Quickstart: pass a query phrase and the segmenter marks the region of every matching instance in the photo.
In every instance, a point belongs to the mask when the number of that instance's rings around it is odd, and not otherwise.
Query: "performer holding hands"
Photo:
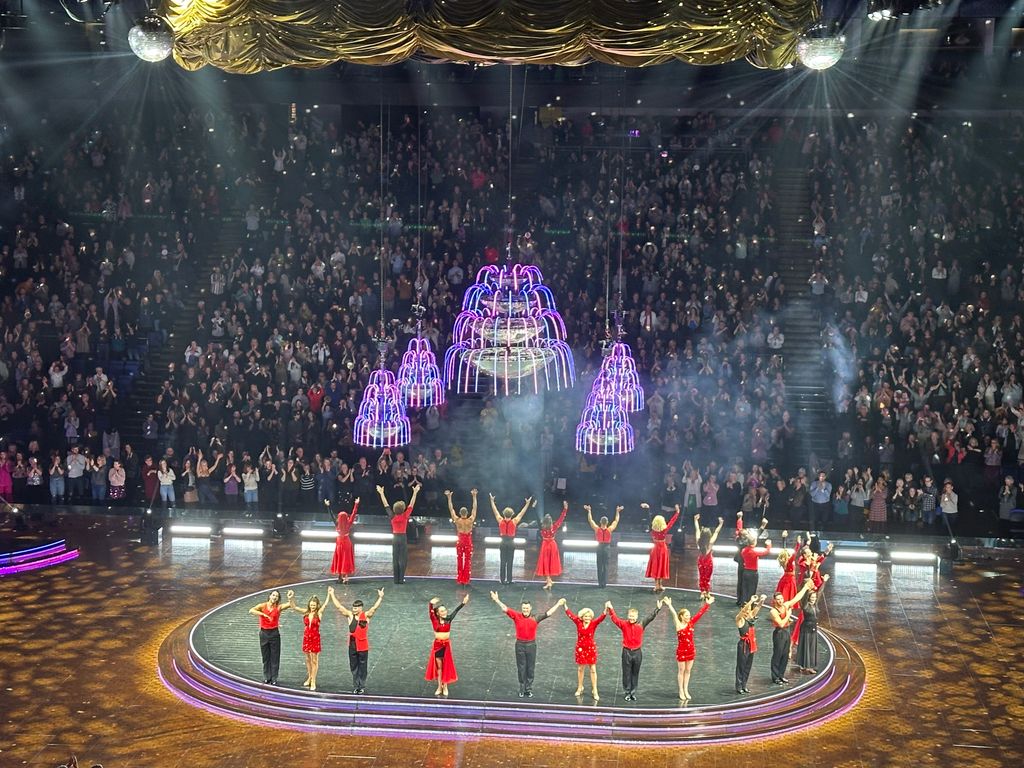
[[[598,625],[604,620],[606,613],[602,612],[596,619],[593,609],[587,608],[581,609],[578,615],[573,613],[566,605],[565,612],[569,619],[573,621],[577,629],[577,639],[575,647],[575,661],[577,665],[578,679],[578,687],[575,693],[576,698],[581,697],[583,692],[584,670],[589,668],[592,695],[595,702],[599,701],[596,664],[597,660],[597,651],[595,639],[595,632]],[[567,602],[563,598],[559,601],[563,606]]]
[[[263,677],[266,684],[277,685],[279,672],[281,643],[279,629],[279,623],[282,609],[294,607],[294,591],[290,590],[287,593],[288,603],[282,607],[280,603],[280,590],[273,590],[270,594],[268,600],[250,609],[249,614],[259,617],[260,637],[260,646],[263,665]]]
[[[787,601],[779,591],[775,593],[770,612],[773,628],[773,650],[771,662],[771,668],[772,682],[778,685],[783,685],[789,683],[785,676],[789,660],[789,655],[791,644],[790,631],[789,627],[792,620],[792,607],[797,604],[814,585],[812,580],[808,579],[800,591],[791,599]]]
[[[618,618],[610,601],[605,603],[605,610],[611,620],[622,631],[622,681],[626,701],[637,701],[636,695],[639,673],[642,662],[642,646],[644,630],[656,616],[662,607],[662,602],[659,600],[654,611],[640,623],[638,609],[629,607],[626,620]]]
[[[714,601],[714,596],[708,595],[705,599],[704,604],[696,614],[691,617],[690,610],[683,608],[676,613],[670,596],[664,597],[661,602],[673,610],[672,614],[677,636],[677,644],[676,655],[678,667],[677,679],[679,698],[684,703],[691,699],[688,688],[695,656],[694,628]]]
[[[328,587],[328,596],[338,611],[348,619],[348,648],[350,668],[353,679],[353,694],[363,694],[368,671],[368,627],[369,621],[380,607],[384,596],[384,589],[378,589],[378,598],[370,609],[364,610],[364,602],[358,599],[353,601],[351,609],[345,608],[336,597],[333,587]]]
[[[471,511],[464,507],[460,507],[457,515],[452,500],[453,491],[449,490],[444,491],[447,499],[450,517],[456,529],[458,538],[456,546],[457,562],[457,583],[464,585],[469,585],[471,576],[471,565],[473,550],[473,530],[477,517],[478,506],[477,499],[478,492],[476,488],[471,489],[472,507]]]
[[[598,585],[604,588],[607,584],[607,579],[610,543],[612,534],[618,526],[620,519],[620,515],[624,507],[616,506],[614,519],[610,524],[606,516],[602,516],[596,524],[592,514],[592,508],[588,505],[584,505],[584,509],[587,513],[588,522],[595,534],[595,538],[598,544],[596,556]]]
[[[522,601],[520,612],[513,611],[501,601],[497,592],[491,590],[490,597],[507,616],[514,622],[516,635],[515,651],[519,686],[519,697],[533,698],[532,688],[536,659],[536,634],[539,623],[553,615],[558,607],[565,604],[565,600],[561,599],[545,613],[536,616],[532,615],[532,605],[527,601]]]
[[[323,613],[327,606],[326,602],[322,603],[318,596],[314,595],[309,600],[306,608],[301,608],[292,604],[289,608],[303,615],[304,631],[302,641],[302,651],[305,657],[307,672],[307,678],[302,684],[312,691],[316,691],[316,680],[318,669],[318,658],[321,651],[321,644],[320,625]]]

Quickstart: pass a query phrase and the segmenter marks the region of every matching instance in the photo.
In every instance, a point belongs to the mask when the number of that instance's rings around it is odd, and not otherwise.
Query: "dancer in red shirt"
[[[448,685],[458,680],[450,642],[451,624],[456,615],[470,601],[467,593],[451,613],[441,604],[438,597],[431,598],[428,604],[428,610],[434,633],[434,639],[425,675],[427,681],[437,680],[437,688],[434,695],[448,698]]]
[[[713,548],[724,524],[724,518],[718,517],[718,525],[714,531],[709,528],[700,526],[700,514],[696,513],[694,517],[695,532],[699,554],[697,559],[698,577],[698,585],[701,598],[706,601],[711,595],[711,581],[714,569],[713,556]]]
[[[329,572],[333,574],[338,574],[338,583],[347,583],[349,576],[354,573],[354,550],[350,535],[351,530],[356,522],[360,499],[356,497],[351,513],[340,511],[337,516],[336,525],[337,536],[335,549]]]
[[[471,490],[472,502],[472,507],[471,511],[465,507],[461,507],[457,515],[453,505],[451,489],[445,491],[451,520],[455,526],[458,538],[456,546],[457,562],[457,583],[464,585],[469,585],[471,576],[471,565],[473,550],[473,530],[477,517],[478,506],[477,501],[478,490],[475,488]]]
[[[742,541],[743,545],[740,554],[742,565],[741,577],[738,587],[738,599],[741,604],[745,604],[757,591],[759,578],[758,569],[759,558],[767,556],[771,551],[771,540],[766,540],[764,549],[756,547],[758,532],[752,529],[744,531]]]
[[[670,576],[669,553],[666,540],[675,524],[680,516],[680,508],[678,503],[675,507],[675,513],[667,523],[662,515],[656,515],[651,521],[651,536],[653,543],[646,571],[646,577],[654,579],[655,584],[653,592],[657,593],[664,591],[663,580]]]
[[[514,622],[516,635],[515,653],[519,686],[519,697],[533,698],[532,688],[536,659],[536,634],[539,623],[552,615],[565,600],[560,600],[545,613],[536,616],[532,614],[532,605],[527,601],[522,602],[520,612],[514,611],[501,602],[497,592],[491,590],[490,597],[506,615]]]
[[[320,625],[323,613],[327,605],[325,600],[322,604],[318,596],[313,595],[309,600],[305,609],[294,605],[290,606],[291,609],[303,615],[304,630],[302,640],[302,651],[305,656],[307,677],[302,685],[315,692],[321,646]]]
[[[527,498],[524,505],[519,513],[515,514],[511,507],[506,507],[499,514],[494,495],[490,493],[490,501],[493,513],[499,528],[500,543],[499,554],[500,558],[499,581],[503,584],[511,584],[515,549],[515,536],[518,525],[534,501],[532,497]]]
[[[349,636],[348,647],[350,668],[353,678],[353,694],[363,694],[368,671],[368,654],[369,650],[368,633],[368,627],[369,621],[381,605],[384,595],[384,589],[378,589],[378,598],[370,609],[364,611],[364,603],[360,600],[353,601],[351,610],[341,605],[334,592],[333,587],[328,587],[328,596],[340,613],[348,619],[348,630]]]
[[[575,624],[577,631],[577,639],[575,647],[575,661],[577,665],[578,679],[578,687],[575,693],[576,698],[582,697],[583,690],[584,670],[589,668],[592,695],[595,702],[599,701],[596,663],[598,655],[595,639],[595,632],[598,625],[604,620],[606,613],[602,612],[596,619],[593,610],[586,608],[582,609],[577,616],[566,606],[565,611],[567,616]],[[564,605],[564,598],[559,602]]]
[[[635,608],[630,608],[627,613],[627,619],[623,620],[617,616],[611,602],[606,602],[605,610],[615,625],[621,630],[623,638],[622,659],[622,680],[625,693],[624,700],[629,701],[637,701],[636,695],[639,673],[642,662],[642,644],[644,630],[661,610],[663,602],[659,600],[654,611],[641,623],[639,619],[639,611]]]
[[[553,586],[552,577],[561,575],[562,571],[559,551],[556,539],[556,533],[561,528],[568,511],[568,502],[563,500],[563,506],[558,520],[554,522],[549,514],[544,516],[540,530],[541,543],[535,575],[545,577],[544,590],[550,590]]]
[[[620,506],[616,507],[614,519],[610,524],[607,517],[602,516],[599,522],[595,523],[590,505],[584,505],[584,509],[587,513],[588,522],[595,534],[595,538],[598,544],[596,556],[598,586],[603,587],[607,586],[607,578],[610,544],[612,534],[618,526],[620,519],[620,515],[624,508]]]
[[[279,623],[282,609],[294,607],[294,591],[287,591],[288,604],[281,606],[279,590],[273,590],[270,594],[268,600],[250,609],[249,614],[259,617],[260,637],[260,646],[263,663],[263,677],[266,684],[277,685],[279,672],[281,643],[279,629]]]
[[[678,667],[677,679],[679,698],[682,703],[688,702],[691,698],[688,687],[695,658],[694,628],[714,601],[714,597],[708,595],[704,604],[696,614],[691,617],[690,610],[683,608],[676,613],[670,597],[663,598],[662,603],[673,610],[672,614],[677,636],[677,644],[676,655]]]
[[[408,560],[408,550],[407,527],[415,506],[421,486],[418,482],[412,486],[412,496],[408,505],[403,501],[396,501],[392,506],[387,500],[383,486],[376,487],[379,496],[390,519],[393,536],[393,550],[392,554],[393,576],[395,584],[402,584],[405,580],[405,572]]]

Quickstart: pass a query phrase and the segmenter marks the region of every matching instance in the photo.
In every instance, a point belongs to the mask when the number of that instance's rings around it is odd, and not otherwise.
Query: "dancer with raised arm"
[[[368,670],[368,653],[370,649],[368,639],[368,627],[369,621],[380,607],[384,596],[384,590],[379,588],[377,599],[371,608],[364,610],[364,602],[358,599],[353,601],[351,609],[344,607],[336,597],[333,587],[328,587],[328,596],[336,608],[348,621],[348,649],[350,668],[353,679],[353,694],[365,694],[365,686]]]
[[[287,593],[288,603],[282,606],[280,600],[280,591],[275,589],[270,593],[268,600],[250,609],[249,614],[259,617],[260,638],[260,647],[263,664],[263,673],[264,683],[277,686],[280,663],[280,653],[281,645],[279,627],[280,618],[282,609],[294,607],[294,592],[290,590]]]
[[[736,605],[741,606],[745,603],[740,599],[741,593],[741,587],[745,566],[742,554],[742,550],[746,545],[749,532],[743,527],[744,517],[743,510],[736,512],[735,537],[737,547],[734,559],[737,565],[737,594]],[[762,518],[761,523],[759,528],[753,531],[756,541],[767,527],[768,523],[767,518]]]
[[[758,614],[767,599],[766,595],[756,596],[750,598],[741,608],[734,619],[739,635],[737,650],[735,681],[735,691],[741,694],[750,693],[746,686],[748,681],[753,661],[754,655],[758,649],[754,624]]]
[[[695,658],[694,627],[700,620],[714,601],[714,596],[708,595],[699,611],[691,617],[690,611],[684,608],[676,612],[669,596],[664,597],[661,602],[672,610],[673,621],[676,629],[677,637],[676,657],[678,666],[677,679],[679,699],[684,703],[691,700],[688,687]]]
[[[771,670],[772,682],[778,685],[784,685],[789,682],[785,676],[789,660],[791,643],[790,630],[790,624],[793,618],[792,613],[792,607],[798,603],[813,586],[813,581],[809,578],[800,590],[792,599],[787,601],[781,593],[776,592],[770,610],[770,614],[773,627],[773,649],[771,661]]]
[[[302,685],[312,691],[316,691],[316,683],[321,645],[320,625],[323,613],[327,606],[326,600],[322,604],[318,596],[314,595],[309,600],[305,609],[294,605],[288,606],[293,610],[303,615],[303,622],[304,628],[302,640],[302,651],[305,657],[307,672],[307,677]]]
[[[677,503],[673,517],[667,523],[663,515],[656,515],[651,522],[651,536],[653,543],[646,570],[646,577],[654,580],[653,592],[658,593],[664,591],[663,580],[669,578],[670,572],[670,558],[666,541],[681,513],[679,505]]]
[[[765,547],[761,548],[757,547],[758,530],[749,529],[743,532],[743,540],[744,544],[740,551],[740,555],[742,562],[742,569],[740,581],[738,587],[738,599],[741,604],[745,604],[757,592],[759,577],[758,571],[759,559],[770,554],[772,541],[769,539],[765,541]]]
[[[464,585],[469,585],[471,577],[471,565],[473,550],[473,530],[477,518],[478,504],[477,498],[478,492],[474,487],[471,491],[472,503],[472,510],[461,506],[457,515],[452,500],[453,491],[449,490],[444,491],[447,500],[450,517],[457,531],[456,553],[457,557],[457,583]]]
[[[428,604],[428,610],[434,633],[434,639],[424,678],[429,681],[437,680],[437,688],[434,695],[448,698],[448,686],[458,679],[450,642],[452,620],[470,599],[467,593],[460,603],[450,613],[437,597],[431,598]]]
[[[785,529],[782,533],[783,543],[776,560],[783,569],[783,573],[778,583],[775,591],[783,594],[786,600],[791,599],[798,590],[796,575],[796,566],[802,546],[802,540],[800,536],[797,537],[796,544],[792,550],[788,549],[787,541],[789,532]]]
[[[623,688],[625,692],[624,701],[636,701],[639,674],[643,658],[642,651],[643,634],[645,629],[654,619],[660,611],[663,604],[659,599],[654,610],[647,618],[640,622],[638,609],[629,607],[626,620],[618,618],[610,601],[605,603],[605,610],[614,624],[621,630],[623,643],[621,663]]]
[[[595,638],[595,632],[598,625],[604,620],[607,613],[603,612],[595,618],[594,611],[589,608],[583,608],[575,615],[566,605],[565,610],[567,616],[575,624],[577,631],[577,640],[575,646],[575,661],[577,665],[578,685],[575,695],[578,698],[582,696],[584,684],[584,671],[589,668],[592,695],[595,702],[599,701],[597,674],[597,650]],[[559,603],[565,605],[564,597]]]
[[[797,670],[805,674],[816,674],[818,663],[818,600],[820,589],[813,589],[806,594],[801,606],[800,617],[800,627],[796,655]],[[823,584],[830,577],[826,574],[823,578]]]
[[[356,497],[351,513],[340,511],[337,516],[336,523],[336,545],[329,572],[338,575],[338,583],[347,583],[348,577],[354,573],[354,549],[351,539],[350,532],[356,521],[360,499]]]
[[[503,584],[511,584],[515,550],[515,538],[517,527],[533,502],[533,497],[527,497],[521,510],[517,515],[511,507],[506,507],[499,513],[493,494],[489,494],[493,514],[498,524],[500,540],[499,549],[499,581]]]
[[[557,531],[561,528],[568,511],[568,501],[563,501],[562,509],[558,520],[553,522],[550,515],[545,515],[541,523],[540,532],[541,543],[535,575],[545,577],[545,584],[543,589],[550,590],[553,586],[553,577],[561,575],[562,571],[560,555],[556,538]]]
[[[624,507],[616,506],[614,519],[610,524],[606,516],[602,516],[596,524],[592,514],[592,508],[588,505],[584,505],[584,509],[587,513],[588,522],[594,532],[597,543],[596,561],[598,586],[603,587],[607,586],[607,579],[610,543],[612,534],[618,526],[620,519],[620,515]]]
[[[397,501],[392,505],[387,501],[384,486],[377,486],[376,489],[391,523],[393,538],[393,549],[392,558],[394,583],[401,584],[405,582],[405,575],[408,559],[408,550],[407,527],[415,506],[421,486],[418,482],[412,486],[412,496],[408,505],[403,501]]]
[[[706,602],[711,595],[711,582],[714,569],[713,549],[724,524],[724,518],[718,517],[718,525],[713,531],[709,528],[700,526],[701,515],[697,512],[694,516],[695,534],[699,553],[697,558],[698,580],[698,586],[701,598]]]
[[[536,634],[539,623],[552,616],[559,607],[565,604],[565,600],[561,599],[545,613],[533,616],[531,603],[523,601],[519,612],[514,611],[502,603],[497,592],[491,590],[490,597],[498,606],[514,622],[516,637],[515,651],[519,689],[519,697],[533,698],[532,689],[536,659]]]

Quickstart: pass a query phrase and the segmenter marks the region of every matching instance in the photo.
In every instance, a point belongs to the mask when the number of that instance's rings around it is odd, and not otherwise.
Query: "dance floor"
[[[769,747],[793,765],[1019,765],[1024,758],[1024,662],[1019,641],[1024,615],[1020,553],[1007,552],[959,566],[948,577],[928,567],[838,563],[824,600],[823,625],[852,644],[866,666],[866,695],[850,712],[825,724],[767,741],[711,746],[650,749],[620,744],[575,744],[488,738],[454,739],[312,733],[244,723],[188,705],[161,684],[156,667],[161,646],[181,624],[240,597],[282,585],[324,579],[330,558],[329,545],[293,540],[244,541],[166,538],[158,546],[145,546],[122,519],[74,517],[37,539],[66,538],[82,555],[70,563],[4,578],[0,613],[0,712],[0,766],[55,766],[73,752],[86,764],[159,766],[163,768],[206,766],[557,766],[765,765]],[[386,611],[399,605],[391,584],[374,628],[370,686],[408,686],[410,696],[430,696],[429,684],[421,680],[428,639],[425,610],[415,605],[431,591],[452,603],[457,593],[455,583],[413,580],[407,618],[392,625]],[[475,686],[498,692],[515,682],[514,664],[504,647],[510,643],[511,624],[485,596],[489,583],[479,582],[453,636],[462,679],[452,695],[467,693]],[[571,625],[562,615],[540,628],[537,685],[545,702],[571,701]],[[698,657],[692,688],[696,704],[723,691],[725,670],[732,671],[712,639],[734,608],[724,599],[712,606],[711,623],[697,631]],[[663,615],[651,627],[639,701],[674,695],[674,674],[667,656],[672,636]],[[420,577],[445,577],[454,571],[454,550],[421,546],[411,549],[410,573]],[[602,708],[617,686],[618,630],[600,628]],[[388,546],[358,545],[357,566],[368,581],[387,578],[391,564]],[[302,682],[296,615],[284,624],[283,683]],[[641,583],[644,556],[624,554],[613,560],[612,582]],[[344,659],[336,647],[324,651],[321,688],[345,685]],[[494,632],[494,658],[472,654],[460,632],[477,627]],[[566,555],[566,578],[581,583],[594,578],[593,554]],[[673,557],[672,587],[692,587],[695,577],[693,551]],[[574,606],[599,604],[604,593],[593,586],[556,586]],[[496,575],[497,552],[479,549],[473,569],[480,579]],[[237,657],[240,665],[259,658],[252,624],[240,624],[239,640],[252,646]],[[714,588],[720,593],[732,593],[735,577],[730,560],[720,560]],[[550,604],[536,583],[501,593],[511,605],[526,589],[541,610]],[[767,688],[767,653],[760,652],[752,678],[754,694]],[[402,673],[392,682],[381,673],[385,656],[401,656]],[[649,592],[610,591],[614,601],[651,603]],[[774,562],[762,563],[762,584],[773,585],[779,573]],[[367,600],[360,581],[349,587]],[[526,576],[519,554],[516,579]],[[765,652],[769,634],[761,629]]]

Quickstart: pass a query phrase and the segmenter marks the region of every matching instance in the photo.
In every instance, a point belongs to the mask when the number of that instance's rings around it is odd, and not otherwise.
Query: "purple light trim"
[[[630,424],[625,410],[618,401],[613,391],[595,389],[589,397],[576,430],[576,450],[587,455],[620,455],[631,452],[635,445],[634,431]]]
[[[334,732],[339,731],[391,738],[396,736],[395,729],[369,728],[353,724],[343,728],[325,724],[291,723],[244,714],[231,710],[221,708],[195,698],[168,683],[158,666],[157,675],[161,683],[179,700],[209,713],[252,724],[313,733]],[[658,748],[666,746],[693,747],[741,742],[749,742],[751,735],[735,735],[695,741],[664,740],[652,743],[628,739],[604,738],[597,740],[579,740],[580,743],[597,743]],[[442,741],[474,741],[486,738],[507,738],[503,734],[459,733],[447,730],[404,729],[396,735]],[[812,722],[779,729],[770,734],[760,734],[755,738],[772,738],[807,729],[833,720],[845,714],[858,704],[864,693],[863,686],[855,699],[847,705],[838,710]],[[516,733],[516,739],[546,742],[567,740],[564,733],[557,736],[539,736],[525,728],[521,733]],[[180,670],[174,661],[175,672],[184,680]]]
[[[66,547],[66,540],[60,540],[51,543],[28,549],[20,550],[6,554],[0,555],[0,565],[7,565],[44,557],[64,551]]]
[[[428,339],[416,337],[410,340],[399,370],[397,383],[404,405],[408,408],[423,408],[442,405],[445,401],[444,386],[435,356]]]
[[[478,271],[477,280],[465,293],[462,309],[453,326],[453,343],[444,356],[444,377],[448,386],[461,393],[521,394],[532,390],[535,394],[544,389],[573,387],[575,375],[572,353],[565,341],[566,330],[550,290],[543,283],[543,276],[536,266],[518,264],[504,267],[487,266]]]
[[[23,563],[16,565],[0,567],[0,576],[5,576],[40,569],[70,561],[79,556],[79,551],[76,549],[67,551],[55,556]]]
[[[373,448],[396,447],[410,443],[411,428],[394,375],[388,370],[381,368],[371,373],[369,382],[364,392],[353,427],[353,437],[356,445]]]
[[[645,406],[645,398],[630,348],[626,343],[616,341],[603,361],[594,386],[595,392],[599,386],[612,392],[623,409],[630,413],[642,411]]]

